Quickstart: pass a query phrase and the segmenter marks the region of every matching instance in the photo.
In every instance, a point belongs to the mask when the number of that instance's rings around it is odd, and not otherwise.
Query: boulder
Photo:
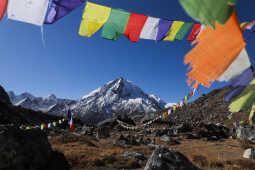
[[[80,133],[83,135],[93,135],[93,133],[95,129],[96,128],[92,127],[84,125],[82,128]]]
[[[137,160],[143,160],[141,161],[146,160],[146,157],[143,157],[145,156],[139,153],[133,152],[124,152],[123,156],[126,158],[130,159],[133,158]]]
[[[170,137],[166,135],[164,135],[160,137],[160,141],[167,142],[171,141],[170,140]]]
[[[152,154],[145,167],[144,170],[199,170],[199,168],[193,165],[184,155],[177,151],[171,150],[170,150],[167,148],[160,146],[155,149],[155,150]]]
[[[209,140],[218,140],[222,138],[229,138],[230,134],[230,129],[222,125],[217,125],[212,123],[204,124],[206,123],[201,123],[195,130],[197,134],[195,135],[198,137],[205,137]]]
[[[67,161],[62,153],[56,152],[53,151],[49,143],[46,135],[41,130],[37,129],[30,130],[26,131],[16,128],[12,127],[1,127],[0,132],[0,169],[31,170],[39,170],[46,169],[50,170],[57,169],[61,169],[65,170],[70,169]]]
[[[239,138],[247,139],[253,141],[255,140],[255,126],[245,125],[240,125],[242,126],[238,126],[236,130],[236,136]]]
[[[246,158],[251,159],[255,159],[255,150],[252,148],[248,148],[250,149],[246,149],[243,154],[243,157]]]
[[[99,127],[98,129],[97,127],[97,132],[96,136],[99,138],[106,138],[110,137],[110,131],[109,127]]]

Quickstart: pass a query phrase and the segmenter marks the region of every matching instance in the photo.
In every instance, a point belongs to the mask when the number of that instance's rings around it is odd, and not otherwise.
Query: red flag
[[[192,31],[189,36],[187,40],[192,41],[196,39],[201,30],[201,24],[194,24]]]
[[[134,42],[138,42],[141,32],[146,21],[148,17],[148,16],[143,15],[134,13],[131,13],[130,18],[129,16],[128,25],[127,23],[126,29],[124,33],[124,34],[130,41]]]
[[[7,8],[8,0],[1,0],[0,3],[0,21],[2,19],[5,14]]]

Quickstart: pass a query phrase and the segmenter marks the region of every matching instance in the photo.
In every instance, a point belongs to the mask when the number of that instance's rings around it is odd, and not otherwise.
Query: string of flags
[[[27,126],[26,125],[25,130],[36,129],[37,128],[43,130],[46,128],[52,128],[64,123],[66,120],[65,118],[58,120],[53,122],[40,124],[40,125]]]
[[[38,128],[42,130],[44,130],[46,128],[52,128],[57,126],[58,125],[62,124],[66,121],[68,121],[68,123],[70,127],[70,132],[72,132],[74,127],[74,124],[71,111],[69,110],[71,109],[68,109],[67,118],[68,119],[64,118],[63,118],[59,120],[52,122],[44,124],[37,125],[33,126],[26,126],[25,129],[26,130],[34,129]]]
[[[167,109],[164,113],[159,115],[152,120],[149,121],[143,124],[134,126],[129,125],[126,123],[119,120],[116,121],[123,127],[123,128],[132,130],[136,130],[141,128],[145,128],[150,125],[154,123],[155,121],[167,119],[165,118],[168,117],[168,116],[179,108],[183,107],[192,96],[194,96],[195,93],[198,89],[198,84],[197,87],[193,89],[192,90],[189,94],[185,96],[182,100],[175,105]]]
[[[112,8],[89,2],[87,1],[80,26],[79,35],[89,37],[103,27],[101,36],[106,39],[117,40],[121,35],[125,35],[131,42],[136,42],[140,39],[171,41],[178,40],[183,40],[186,36],[188,41],[194,41],[202,30],[203,30],[204,26],[203,24],[190,22],[178,21],[157,18],[131,12],[125,11],[126,10]],[[41,1],[33,0],[0,0],[0,21],[7,10],[8,18],[14,20],[28,23],[40,26],[44,24],[52,24],[70,13],[75,9],[81,6],[86,0],[39,0]],[[244,22],[240,25],[243,31],[246,30],[253,30],[255,24],[252,20],[251,22]]]
[[[160,41],[166,41],[183,40],[186,36],[188,41],[194,41],[203,29],[205,25],[198,23],[187,22],[179,21],[175,21],[157,18],[135,13],[130,12],[120,9],[116,9],[89,2],[87,2],[85,8],[80,26],[79,33],[81,36],[90,37],[95,33],[102,27],[102,31],[101,36],[106,39],[113,40],[117,40],[121,35],[125,35],[130,41],[134,42],[138,42],[139,39],[155,40]],[[249,22],[245,22],[240,25],[243,31],[246,30],[252,30],[254,26],[254,21]]]

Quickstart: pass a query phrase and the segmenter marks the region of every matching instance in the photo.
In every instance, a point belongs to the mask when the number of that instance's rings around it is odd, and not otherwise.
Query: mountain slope
[[[105,119],[113,117],[117,115],[123,114],[134,115],[142,115],[164,109],[166,103],[164,102],[154,95],[149,95],[145,93],[137,86],[133,84],[133,83],[122,78],[117,79],[109,82],[102,87],[97,89],[93,91],[89,94],[83,97],[77,104],[72,107],[72,111],[76,117],[80,118],[83,121],[87,123],[97,123]]]
[[[11,102],[8,95],[2,86],[0,86],[0,101],[7,103],[7,104],[11,104]]]
[[[2,100],[0,100],[0,125],[5,124],[13,124],[14,126],[27,125],[36,125],[42,123],[53,121],[59,119],[58,117],[54,116],[50,116],[41,112],[36,112],[32,110],[27,109],[15,106],[13,106],[9,101],[9,103]],[[2,87],[1,91],[0,96],[5,93],[6,94],[5,96],[6,100],[8,96],[4,89]],[[30,100],[29,98],[28,102]]]
[[[15,93],[11,91],[7,93],[8,94],[13,105],[14,104],[16,106],[20,106],[24,108],[29,109],[36,111],[40,111],[49,113],[53,115],[63,116],[64,113],[66,108],[76,103],[76,100],[62,99],[57,98],[54,94],[52,94],[45,98],[40,97],[36,97],[27,92],[19,95],[15,95]]]

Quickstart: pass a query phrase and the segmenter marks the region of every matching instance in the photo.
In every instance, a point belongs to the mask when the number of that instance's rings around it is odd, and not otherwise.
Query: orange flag
[[[192,80],[196,80],[197,82],[202,84],[207,87],[210,87],[210,84],[216,80],[230,65],[237,57],[246,44],[243,38],[242,33],[240,29],[240,25],[238,21],[235,13],[234,12],[225,25],[221,25],[216,22],[216,28],[214,31],[210,26],[205,27],[198,38],[193,42],[196,43],[197,41],[197,44],[185,57],[184,63],[186,64],[190,63],[190,67],[193,69],[187,74],[188,78],[187,81],[190,86]]]

